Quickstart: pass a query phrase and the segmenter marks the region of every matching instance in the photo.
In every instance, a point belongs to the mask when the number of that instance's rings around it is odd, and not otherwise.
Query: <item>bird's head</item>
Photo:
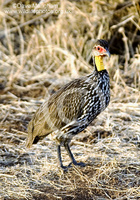
[[[98,41],[94,44],[93,49],[93,55],[95,58],[95,63],[98,71],[100,71],[104,70],[103,57],[107,57],[106,56],[110,57],[110,53],[108,47],[108,42],[105,40],[99,39],[101,40],[96,40]]]

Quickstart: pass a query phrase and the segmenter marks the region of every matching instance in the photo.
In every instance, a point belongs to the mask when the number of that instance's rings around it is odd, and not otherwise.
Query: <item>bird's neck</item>
[[[104,67],[103,60],[103,56],[95,56],[95,63],[98,71],[101,71],[105,69]]]

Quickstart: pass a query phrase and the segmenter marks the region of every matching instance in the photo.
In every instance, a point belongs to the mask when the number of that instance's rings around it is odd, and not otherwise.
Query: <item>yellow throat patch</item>
[[[105,69],[104,67],[103,60],[103,56],[95,56],[95,63],[98,71],[101,71]]]

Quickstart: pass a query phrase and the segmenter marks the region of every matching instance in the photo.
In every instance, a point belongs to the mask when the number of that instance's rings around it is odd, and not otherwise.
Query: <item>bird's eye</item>
[[[101,48],[98,46],[95,48],[99,51]]]

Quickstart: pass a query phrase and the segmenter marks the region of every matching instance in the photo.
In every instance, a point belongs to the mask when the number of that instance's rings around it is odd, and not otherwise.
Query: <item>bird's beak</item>
[[[104,55],[110,57],[111,55],[108,49],[107,48],[105,53],[104,51]]]

